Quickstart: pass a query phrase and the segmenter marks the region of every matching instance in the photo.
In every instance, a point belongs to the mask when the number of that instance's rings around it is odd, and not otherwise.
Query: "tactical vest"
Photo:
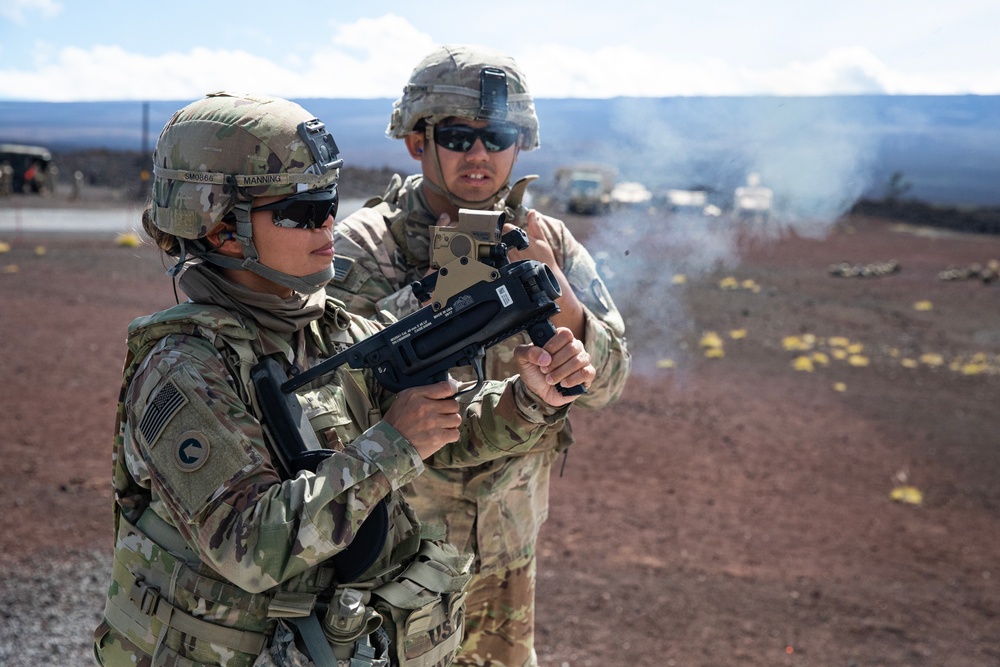
[[[404,181],[398,174],[394,174],[383,195],[370,198],[364,203],[362,210],[370,210],[377,218],[369,218],[377,236],[377,243],[381,245],[388,257],[405,258],[405,266],[422,274],[427,265],[415,256],[407,243],[405,227],[410,212],[400,200],[404,195]],[[528,187],[539,176],[529,175],[514,182],[504,200],[504,210],[509,222],[526,229],[528,210],[522,203]],[[548,428],[542,442],[530,451],[509,457],[533,456],[556,450],[565,452],[574,441],[570,422],[565,420]],[[392,285],[404,285],[410,282],[405,273],[398,265],[390,267],[380,261],[379,266],[385,279]],[[343,256],[337,256],[334,261],[335,281],[342,281],[353,261]],[[471,366],[453,368],[449,371],[452,377],[461,382],[476,380],[476,376]],[[510,347],[531,342],[527,332],[521,332],[503,343]],[[509,374],[491,373],[487,361],[487,377],[502,377]],[[419,308],[416,297],[412,297],[412,308]],[[487,359],[496,352],[487,351]]]
[[[242,322],[222,308],[185,303],[131,324],[117,415],[113,462],[115,542],[113,571],[103,621],[95,634],[95,656],[100,664],[249,667],[309,664],[299,648],[303,648],[316,667],[384,667],[444,667],[452,663],[464,630],[464,587],[469,578],[470,556],[461,555],[422,528],[398,492],[387,497],[389,534],[375,564],[349,584],[338,582],[337,567],[327,562],[264,592],[252,594],[222,579],[203,564],[177,531],[147,507],[150,494],[130,477],[124,455],[125,396],[137,368],[161,338],[177,334],[196,336],[211,343],[225,362],[247,404],[260,419],[249,371],[259,359],[256,325]],[[336,405],[342,418],[331,418],[329,413],[312,426],[318,430],[351,421],[361,421],[359,433],[382,417],[365,388],[362,372],[344,368],[337,371],[346,405]],[[342,342],[350,344],[370,334],[359,319],[351,317]]]
[[[394,174],[383,195],[370,198],[364,203],[363,208],[373,209],[383,218],[390,233],[389,238],[383,236],[382,240],[390,254],[398,250],[406,257],[408,266],[420,266],[420,261],[411,255],[405,239],[404,226],[408,212],[398,204],[404,181],[398,174]],[[504,208],[510,221],[521,227],[525,226],[528,210],[521,204],[530,182],[538,179],[537,175],[529,175],[520,179],[513,184],[504,200]]]

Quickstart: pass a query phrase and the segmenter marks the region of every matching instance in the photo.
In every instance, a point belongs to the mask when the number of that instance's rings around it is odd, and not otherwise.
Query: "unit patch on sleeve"
[[[209,458],[210,447],[208,438],[202,433],[195,431],[189,431],[180,436],[175,452],[175,462],[180,469],[186,472],[193,472],[202,467]]]

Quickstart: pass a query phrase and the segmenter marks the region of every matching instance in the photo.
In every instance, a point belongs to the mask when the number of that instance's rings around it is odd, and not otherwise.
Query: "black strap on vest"
[[[309,448],[305,442],[316,442],[315,436],[297,401],[289,398],[281,389],[281,385],[287,380],[287,376],[274,357],[265,357],[250,372],[262,416],[278,454],[278,458],[288,478],[292,478],[302,471],[316,472],[321,462],[333,454],[333,450]],[[383,497],[359,528],[354,538],[348,546],[330,559],[336,569],[338,585],[354,581],[376,562],[388,535],[388,510]]]

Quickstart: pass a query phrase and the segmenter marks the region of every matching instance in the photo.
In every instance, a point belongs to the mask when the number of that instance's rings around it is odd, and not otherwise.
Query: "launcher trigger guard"
[[[456,398],[467,393],[476,392],[481,388],[485,381],[485,376],[484,363],[486,350],[483,346],[471,345],[466,350],[466,357],[476,373],[476,384],[469,388],[460,391],[454,394],[451,398]]]

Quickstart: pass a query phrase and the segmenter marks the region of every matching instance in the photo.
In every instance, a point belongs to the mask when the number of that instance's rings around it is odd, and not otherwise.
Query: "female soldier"
[[[561,329],[544,347],[519,347],[520,378],[487,384],[458,401],[452,380],[389,395],[368,374],[343,367],[296,390],[298,401],[325,456],[308,471],[291,465],[264,419],[249,369],[270,358],[288,375],[299,373],[373,333],[380,326],[350,315],[322,290],[331,277],[339,166],[336,144],[324,125],[296,104],[276,98],[218,93],[180,109],[167,123],[155,147],[152,201],[143,216],[143,226],[161,249],[178,260],[171,270],[189,301],[130,324],[114,451],[115,523],[114,567],[103,622],[95,634],[95,655],[101,665],[376,665],[449,665],[463,633],[462,588],[467,581],[468,561],[421,527],[397,490],[423,471],[423,459],[438,465],[465,466],[530,449],[548,427],[563,420],[571,399],[557,391],[556,383],[589,384],[595,376],[587,354],[568,329]]]

